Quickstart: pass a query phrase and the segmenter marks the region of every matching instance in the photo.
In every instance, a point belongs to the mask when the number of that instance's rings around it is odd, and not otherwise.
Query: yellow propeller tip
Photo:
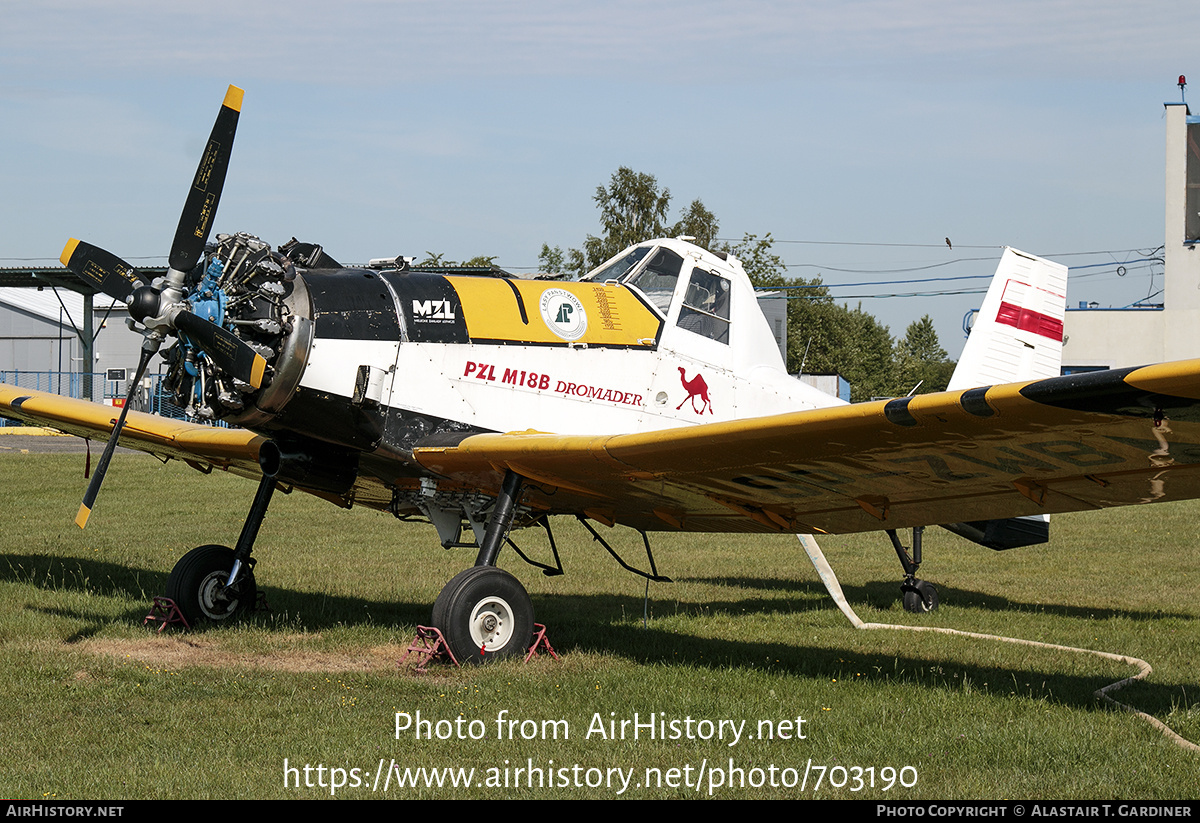
[[[256,354],[251,370],[250,383],[253,388],[257,389],[261,387],[265,373],[265,369],[267,364],[264,358]]]
[[[70,238],[67,243],[60,257],[60,260],[64,266],[68,266],[69,262],[75,251],[80,241],[74,238]]]
[[[85,528],[89,518],[91,509],[82,503],[75,518],[75,522],[81,529]]]
[[[244,90],[231,84],[228,88],[223,104],[224,106],[234,110],[240,112],[244,94]]]

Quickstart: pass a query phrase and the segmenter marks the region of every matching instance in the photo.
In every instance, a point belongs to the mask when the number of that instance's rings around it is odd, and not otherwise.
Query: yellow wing
[[[1003,518],[1200,497],[1200,359],[1140,368],[1108,371],[641,434],[590,437],[527,433],[475,435],[452,447],[418,449],[415,456],[426,468],[471,487],[495,493],[507,468],[529,479],[528,503],[537,511],[584,513],[598,521],[655,530],[842,533]]]
[[[234,471],[247,476],[262,476],[258,464],[258,450],[264,438],[246,430],[222,428],[189,423],[131,410],[121,437],[121,446],[159,455]],[[37,425],[47,426],[81,437],[103,441],[108,439],[120,410],[113,407],[0,383],[0,414]]]
[[[454,446],[417,448],[413,456],[427,469],[464,488],[497,495],[506,469],[527,478],[527,502],[536,512],[584,514],[601,522],[654,530],[842,533],[994,519],[1200,497],[1200,360],[1193,360],[677,429],[614,436],[569,436],[533,432],[474,435]],[[209,465],[253,477],[261,476],[256,457],[263,438],[248,431],[213,428],[132,412],[121,444],[202,467]],[[86,437],[106,439],[116,416],[110,407],[0,384],[0,413]],[[362,473],[349,496],[318,495],[340,504],[386,508],[391,494],[385,481]]]
[[[163,459],[176,458],[204,472],[216,468],[254,479],[261,478],[262,472],[258,462],[259,448],[268,439],[245,429],[231,429],[195,424],[131,410],[120,439],[120,446],[149,453]],[[70,434],[103,442],[109,438],[119,412],[114,407],[0,383],[0,414],[36,425],[51,427]],[[343,507],[356,504],[385,509],[391,499],[391,490],[378,478],[362,473],[348,493],[341,495],[300,487],[296,487]]]

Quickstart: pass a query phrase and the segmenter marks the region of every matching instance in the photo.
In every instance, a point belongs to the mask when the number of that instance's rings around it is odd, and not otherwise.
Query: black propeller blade
[[[157,345],[152,345],[148,342],[143,346],[139,364],[130,385],[124,405],[114,427],[101,458],[93,475],[75,519],[76,524],[81,528],[85,528],[124,425],[131,402],[151,357],[157,350]]]
[[[233,333],[190,312],[184,311],[177,315],[174,322],[178,329],[188,334],[216,363],[221,369],[256,389],[261,387],[267,364],[265,359]]]
[[[244,93],[242,89],[230,85],[188,194],[170,253],[167,287],[150,287],[131,266],[107,251],[75,239],[69,240],[60,258],[64,265],[105,294],[129,304],[131,316],[148,325],[140,359],[123,407],[85,494],[75,522],[85,528],[122,431],[130,404],[152,356],[159,348],[164,330],[172,326],[190,336],[225,371],[257,389],[263,384],[267,361],[231,332],[181,307],[184,275],[195,267],[204,251],[223,188]]]
[[[70,270],[105,294],[124,303],[135,289],[146,284],[133,267],[113,254],[88,243],[72,238],[67,243],[60,257],[61,262]]]
[[[198,168],[181,216],[169,259],[170,267],[181,272],[190,271],[199,260],[208,238],[223,188],[244,93],[241,88],[230,85]]]

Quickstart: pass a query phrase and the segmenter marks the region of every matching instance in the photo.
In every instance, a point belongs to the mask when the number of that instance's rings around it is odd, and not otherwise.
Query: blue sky
[[[246,88],[245,104],[216,231],[246,230],[276,244],[297,235],[346,262],[435,251],[454,259],[495,254],[497,264],[519,273],[535,267],[542,243],[572,247],[599,228],[592,194],[622,164],[653,175],[673,193],[671,218],[696,197],[719,217],[722,237],[772,233],[793,274],[835,283],[990,274],[1004,244],[1081,266],[1138,258],[1163,243],[1163,106],[1180,99],[1177,75],[1199,72],[1200,5],[1193,2],[827,2],[342,2],[210,2],[203,4],[0,0],[0,151],[0,266],[54,262],[67,237],[79,236],[136,262],[164,263],[188,183],[228,83]],[[934,316],[945,348],[958,354],[961,317],[979,295],[863,300],[896,335],[925,312]],[[1073,272],[1069,298],[1123,306],[1156,290],[1148,268],[1131,266],[1124,278],[1104,267]],[[844,296],[915,291],[905,286],[838,289]],[[952,290],[979,280],[923,285]]]

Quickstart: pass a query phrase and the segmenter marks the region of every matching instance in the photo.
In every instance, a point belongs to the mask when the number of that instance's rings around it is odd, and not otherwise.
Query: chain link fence
[[[49,371],[0,370],[0,383],[81,399],[89,397],[95,402],[119,406],[129,391],[126,369],[92,373],[80,373]],[[174,419],[187,419],[184,409],[174,403],[172,395],[165,391],[162,374],[145,375],[131,402],[130,410],[146,412]],[[0,425],[24,425],[19,422],[0,417]],[[217,421],[210,425],[227,426],[223,422]]]

